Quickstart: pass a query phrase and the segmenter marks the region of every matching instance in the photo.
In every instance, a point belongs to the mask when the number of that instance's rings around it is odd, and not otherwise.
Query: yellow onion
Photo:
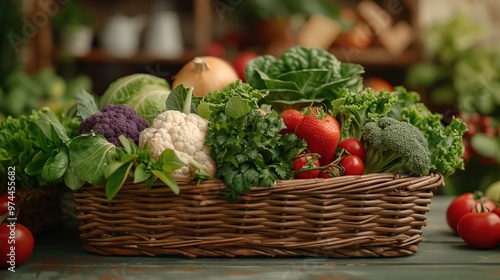
[[[233,68],[229,63],[222,59],[214,56],[202,56],[200,57],[196,57],[192,60],[183,66],[174,78],[172,86],[174,88],[182,84],[185,88],[194,87],[193,95],[200,97],[205,96],[208,92],[221,89],[238,79],[238,76]]]

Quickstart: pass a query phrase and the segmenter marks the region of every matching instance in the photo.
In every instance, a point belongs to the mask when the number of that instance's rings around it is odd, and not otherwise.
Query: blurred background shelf
[[[87,64],[96,63],[111,63],[134,64],[156,63],[161,64],[184,64],[194,57],[193,56],[197,53],[193,50],[185,50],[180,56],[173,58],[160,58],[152,54],[146,53],[148,52],[141,51],[129,57],[118,57],[110,56],[108,52],[102,49],[97,48],[93,48],[87,55],[83,56],[75,56],[71,58],[77,63],[89,63]]]
[[[335,47],[328,50],[335,56],[342,61],[360,64],[366,67],[378,67],[382,66],[387,67],[402,67],[404,68],[409,67],[418,61],[422,57],[419,51],[414,49],[410,49],[397,56],[392,55],[384,47],[370,47],[362,50],[339,48],[341,47]]]

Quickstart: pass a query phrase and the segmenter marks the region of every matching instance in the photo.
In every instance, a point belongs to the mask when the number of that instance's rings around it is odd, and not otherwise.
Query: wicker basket
[[[84,250],[104,255],[153,255],[166,254],[183,255],[193,258],[200,256],[318,256],[339,258],[358,257],[392,257],[410,255],[416,252],[422,239],[422,231],[433,195],[432,191],[443,185],[443,177],[439,174],[417,177],[402,176],[393,174],[370,174],[361,176],[345,176],[336,178],[280,181],[271,188],[255,188],[237,203],[229,203],[221,199],[220,190],[226,186],[220,180],[208,180],[198,186],[188,182],[178,182],[181,187],[181,194],[175,195],[166,186],[158,185],[149,190],[127,181],[113,201],[106,201],[104,186],[86,185],[74,193],[77,208],[80,236]]]
[[[23,215],[21,223],[29,229],[35,235],[63,228],[65,224],[63,217],[61,205],[61,196],[66,188],[65,186],[57,185],[52,186],[48,186],[40,188],[20,190],[16,193],[23,202]]]

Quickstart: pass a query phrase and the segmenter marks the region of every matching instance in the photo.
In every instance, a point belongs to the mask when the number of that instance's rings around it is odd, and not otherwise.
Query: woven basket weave
[[[204,181],[198,186],[188,182],[178,181],[182,191],[176,196],[166,186],[156,185],[149,190],[128,180],[112,201],[106,201],[104,186],[86,185],[74,193],[81,240],[84,250],[104,255],[153,255],[166,254],[183,255],[193,258],[200,256],[319,256],[340,258],[357,257],[394,257],[414,254],[418,249],[418,245],[422,240],[422,231],[433,195],[432,191],[443,185],[443,177],[439,174],[417,177],[402,176],[395,174],[369,174],[360,176],[345,176],[328,179],[316,179],[280,181],[271,188],[254,188],[237,203],[225,202],[220,196],[220,190],[226,186],[219,180]]]

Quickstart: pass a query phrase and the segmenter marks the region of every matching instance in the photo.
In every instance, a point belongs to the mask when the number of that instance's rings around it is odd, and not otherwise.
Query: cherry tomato
[[[357,156],[353,155],[349,155],[344,158],[340,161],[340,165],[345,169],[343,175],[362,175],[364,171],[364,165],[362,160]]]
[[[17,223],[22,221],[23,211],[24,207],[22,205],[19,209],[20,198],[15,194],[17,193],[11,193],[5,192],[0,198],[0,216],[2,216],[9,212],[9,217],[13,217],[16,216],[16,215],[15,211],[17,211]],[[12,210],[14,206],[18,210]]]
[[[331,165],[332,166],[329,166],[320,172],[318,176],[320,178],[330,178],[337,177],[341,174],[340,173],[339,169],[335,166]]]
[[[13,266],[17,267],[26,261],[31,256],[34,245],[34,238],[30,230],[21,224],[17,223],[11,224],[8,219],[5,223],[0,223],[0,267],[8,268]]]
[[[479,212],[480,206],[480,202],[475,199],[473,193],[467,192],[454,198],[448,207],[446,215],[447,222],[451,229],[457,234],[457,226],[460,218],[466,214],[476,210],[475,212]],[[490,211],[496,208],[495,203],[489,199],[483,196],[482,201],[485,208]]]
[[[320,166],[318,159],[317,159],[310,155],[304,155],[293,159],[294,166],[293,167],[293,171],[298,171],[302,169],[312,168],[316,168]],[[296,172],[294,176],[295,179],[304,179],[317,178],[321,170],[317,169],[316,170],[312,170],[300,172]]]
[[[365,149],[363,145],[358,139],[354,138],[345,138],[338,146],[339,149],[345,149],[349,154],[357,156],[363,161],[364,161],[365,157]]]
[[[283,121],[286,126],[286,128],[281,130],[279,133],[283,135],[289,133],[294,133],[297,125],[304,116],[303,115],[299,110],[293,109],[285,109],[281,114]]]
[[[480,249],[490,249],[495,248],[500,241],[500,217],[494,213],[488,212],[472,212],[464,215],[458,222],[457,229],[458,234],[469,246]]]

